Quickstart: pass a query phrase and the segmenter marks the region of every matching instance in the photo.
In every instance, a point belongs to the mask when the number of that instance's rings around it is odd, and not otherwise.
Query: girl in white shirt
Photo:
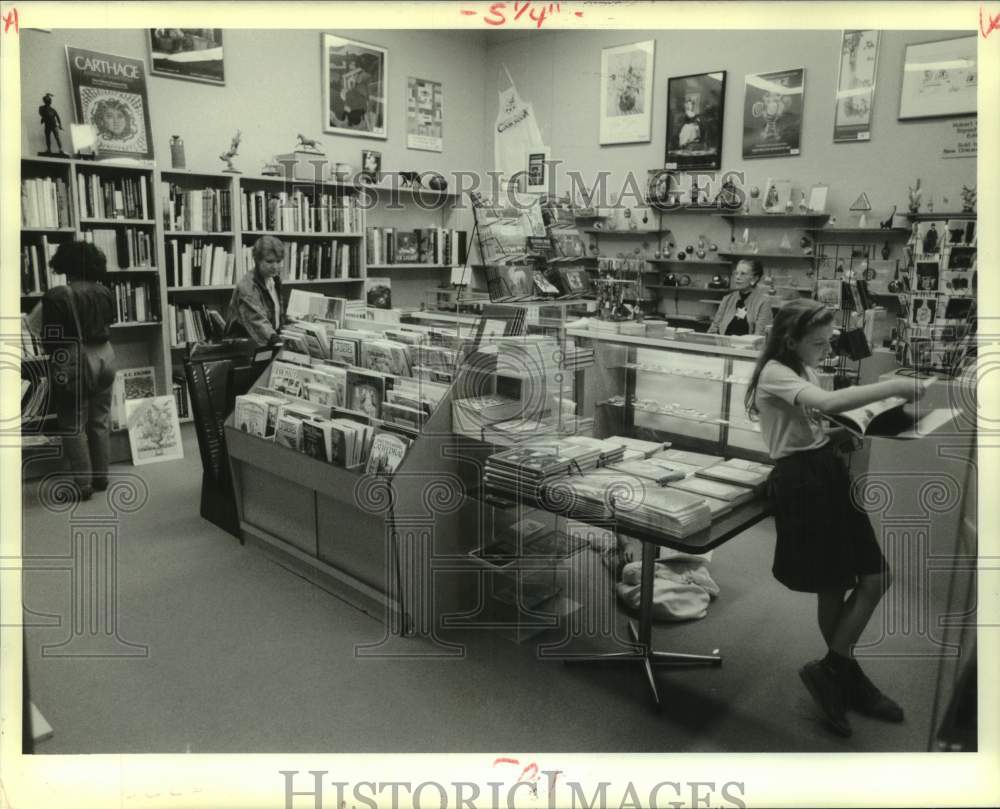
[[[849,707],[888,721],[903,721],[902,709],[870,682],[851,652],[890,583],[888,567],[866,513],[853,502],[847,469],[824,431],[821,414],[841,412],[895,395],[913,401],[923,390],[911,380],[897,380],[830,391],[820,388],[815,369],[829,352],[834,329],[834,311],[813,299],[791,300],[777,313],[767,342],[757,362],[744,400],[750,417],[759,419],[763,437],[775,466],[768,482],[768,495],[774,515],[777,535],[773,567],[774,577],[792,590],[817,593],[817,620],[828,651],[824,658],[803,665],[799,675],[824,714],[831,729],[842,737],[852,734],[845,710]]]

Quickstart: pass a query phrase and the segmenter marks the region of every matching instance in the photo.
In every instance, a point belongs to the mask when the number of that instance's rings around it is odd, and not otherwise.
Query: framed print
[[[526,177],[527,181],[527,188],[541,188],[545,187],[548,180],[546,173],[546,163],[549,158],[549,152],[547,148],[542,150],[529,152],[528,156]]]
[[[837,91],[834,128],[834,142],[852,142],[870,140],[872,109],[876,78],[879,37],[879,32],[872,30],[844,31],[842,38],[839,75]]]
[[[419,150],[443,152],[443,91],[441,83],[412,77],[407,78],[407,148]]]
[[[651,141],[651,118],[653,73],[655,40],[643,42],[602,49],[601,61],[600,110],[600,145]]]
[[[172,395],[125,401],[126,420],[133,463],[139,465],[183,458],[183,446],[176,406],[176,401]]]
[[[224,85],[224,67],[222,29],[170,28],[147,28],[147,36],[150,54],[150,71],[151,75]]]
[[[905,48],[899,115],[899,120],[919,118],[973,115],[977,113],[977,36],[971,35],[954,39],[910,45]]]
[[[385,48],[358,42],[330,34],[321,34],[322,54],[322,72],[321,81],[323,89],[324,132],[387,139],[387,105],[386,100],[388,52]]]
[[[151,160],[153,156],[149,108],[144,61],[72,47],[66,46],[68,68],[77,122],[81,124],[92,124],[97,132],[96,146],[99,157],[123,157]]]
[[[721,168],[721,155],[726,76],[726,71],[670,78],[668,82],[667,115],[666,169],[687,170],[703,169],[714,170]]]
[[[743,147],[743,159],[800,155],[801,132],[804,95],[804,68],[767,73],[751,74],[746,76],[743,125]]]
[[[808,206],[809,213],[825,213],[828,193],[828,186],[823,184],[816,184],[810,190]]]

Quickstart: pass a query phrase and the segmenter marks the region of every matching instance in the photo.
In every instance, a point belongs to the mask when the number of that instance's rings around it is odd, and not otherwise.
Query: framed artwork
[[[204,82],[219,85],[225,85],[222,29],[178,28],[147,28],[147,36],[150,54],[150,75]]]
[[[321,34],[322,56],[322,72],[324,132],[387,139],[387,50],[378,46],[358,42],[330,34]]]
[[[125,411],[129,440],[133,463],[139,465],[183,458],[183,446],[175,400],[172,395],[163,396],[125,401]]]
[[[804,94],[804,68],[747,75],[745,82],[742,155],[744,159],[800,155],[801,134]]]
[[[381,178],[381,153],[373,150],[362,150],[361,159],[362,172],[361,175],[363,181],[374,184],[378,183]]]
[[[530,152],[528,155],[527,178],[527,188],[540,188],[545,187],[547,181],[546,172],[546,162],[549,157],[547,150],[541,150],[537,152]]]
[[[599,141],[602,145],[651,141],[651,117],[655,40],[642,42],[602,49],[601,61],[600,110],[600,128]]]
[[[67,61],[77,123],[92,124],[97,131],[96,146],[99,156],[152,160],[153,150],[144,60],[119,56],[66,46]],[[109,82],[108,76],[115,76],[114,82]]]
[[[828,186],[823,184],[816,184],[810,190],[808,209],[810,213],[825,213],[828,193]]]
[[[844,31],[842,38],[839,75],[837,91],[834,128],[834,142],[854,142],[870,140],[872,110],[876,79],[879,38],[879,32],[872,30]]]
[[[443,152],[443,91],[441,83],[412,77],[407,78],[407,148],[419,150]]]
[[[973,115],[977,114],[977,36],[970,35],[953,39],[910,45],[905,48],[899,114],[899,120],[921,118]]]
[[[703,169],[714,170],[721,168],[721,157],[726,75],[724,71],[671,78],[668,80],[667,113],[666,169],[687,170]]]

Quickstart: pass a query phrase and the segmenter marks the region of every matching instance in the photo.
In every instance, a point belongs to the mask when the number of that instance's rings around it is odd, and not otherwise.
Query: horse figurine
[[[322,154],[322,150],[319,141],[315,139],[308,138],[301,134],[297,134],[297,145],[296,149],[300,149],[304,151],[308,151]]]

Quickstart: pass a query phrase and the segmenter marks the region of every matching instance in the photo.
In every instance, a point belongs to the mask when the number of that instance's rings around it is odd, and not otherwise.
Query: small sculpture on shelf
[[[851,206],[849,210],[860,214],[858,224],[859,228],[867,228],[867,212],[871,210],[871,205],[866,192],[862,192]]]
[[[915,185],[908,188],[908,204],[910,213],[917,214],[920,209],[922,193],[921,184],[921,180],[918,178]]]
[[[727,178],[722,184],[720,190],[717,194],[715,200],[715,204],[719,207],[724,209],[733,210],[738,209],[741,205],[741,194],[737,189],[735,184],[732,178]]]
[[[803,255],[807,256],[811,256],[813,253],[813,246],[811,240],[805,236],[800,237],[800,246],[803,251]]]
[[[892,228],[892,223],[895,216],[897,210],[897,206],[894,206],[892,211],[886,219],[880,221],[880,229],[884,230],[888,230]]]
[[[963,185],[961,193],[962,199],[962,213],[970,213],[974,212],[975,207],[977,200],[977,195],[976,186],[968,187]]]
[[[809,207],[807,201],[806,194],[804,190],[800,191],[798,207],[800,215],[805,215],[809,213]]]
[[[233,160],[238,154],[238,150],[241,140],[241,130],[237,130],[232,139],[230,148],[218,157],[228,165],[223,171],[227,173],[243,173],[234,167]]]
[[[751,213],[751,200],[758,200],[760,196],[760,191],[759,187],[755,185],[750,188],[749,196],[746,201],[745,211],[746,215]]]
[[[52,105],[53,94],[47,92],[42,99],[42,104],[38,109],[40,121],[43,126],[47,149],[39,154],[46,155],[54,155],[68,157],[63,151],[59,131],[63,129],[60,116],[56,109]],[[51,138],[55,139],[58,152],[53,153],[51,147]]]
[[[277,161],[272,160],[265,163],[261,171],[261,176],[281,176],[282,173],[281,168]]]
[[[408,187],[418,189],[422,187],[420,175],[418,172],[412,171],[399,171],[400,183],[400,187]]]
[[[708,289],[727,289],[729,285],[727,279],[719,275],[715,275],[708,284]]]
[[[319,155],[326,155],[319,142],[314,139],[308,138],[298,133],[295,151]]]

